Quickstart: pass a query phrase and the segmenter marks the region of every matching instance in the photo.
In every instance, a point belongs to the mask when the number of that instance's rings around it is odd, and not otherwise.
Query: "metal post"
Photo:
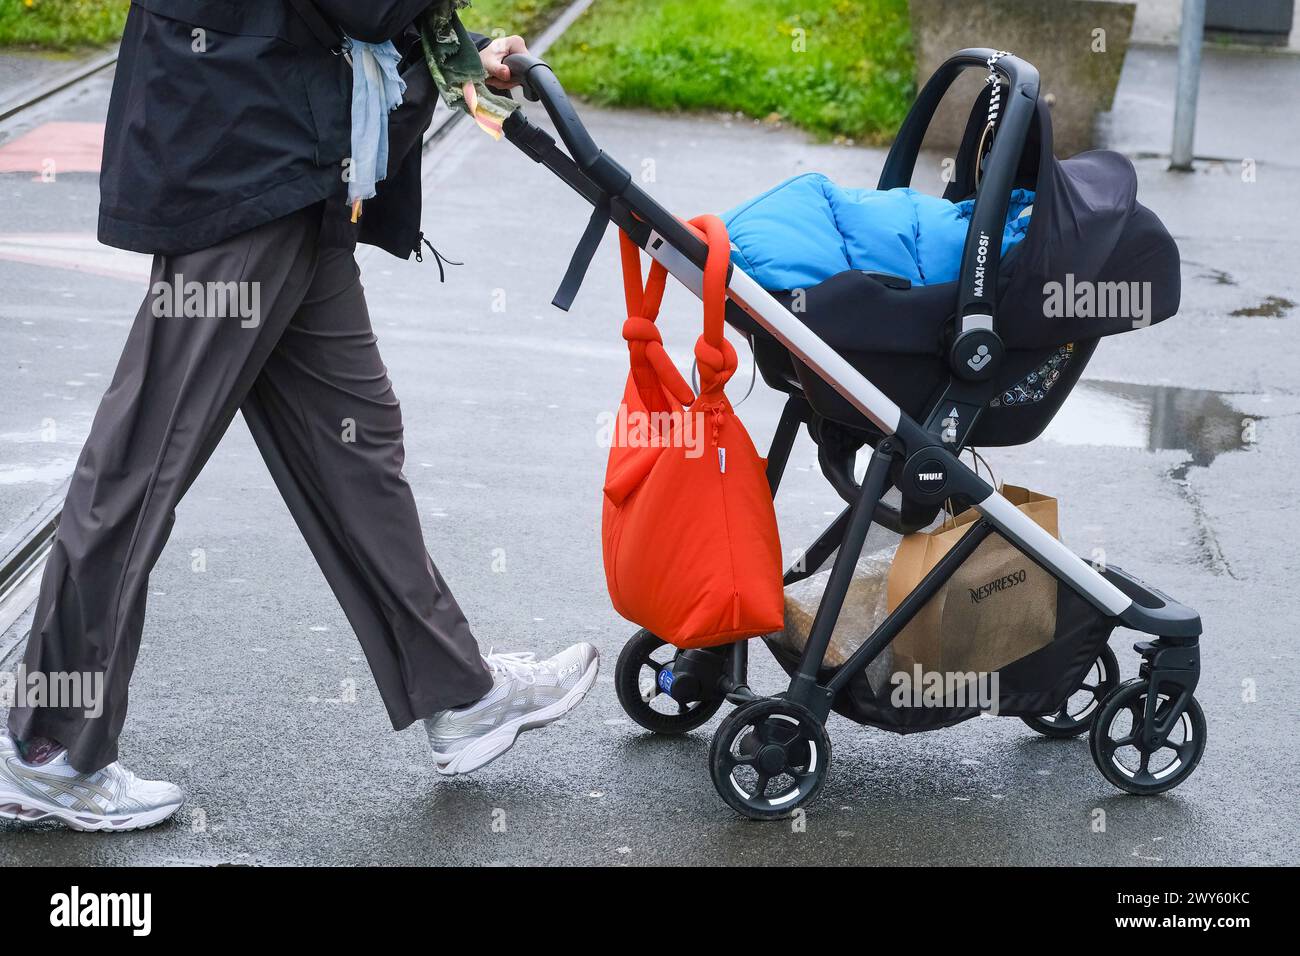
[[[1195,122],[1205,16],[1205,0],[1183,0],[1178,61],[1178,73],[1170,170],[1188,171],[1192,169]]]

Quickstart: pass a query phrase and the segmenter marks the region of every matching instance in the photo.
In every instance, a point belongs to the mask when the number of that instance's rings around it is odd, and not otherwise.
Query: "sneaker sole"
[[[436,763],[436,771],[444,777],[470,773],[493,761],[511,748],[521,733],[547,725],[573,709],[581,702],[593,684],[599,670],[599,659],[597,656],[577,684],[561,699],[546,707],[503,724],[443,762]]]
[[[29,795],[18,795],[8,791],[0,790],[0,818],[32,823],[53,819],[76,831],[83,832],[123,832],[145,829],[158,825],[173,815],[182,806],[184,801],[130,814],[93,814],[51,804],[34,804]]]

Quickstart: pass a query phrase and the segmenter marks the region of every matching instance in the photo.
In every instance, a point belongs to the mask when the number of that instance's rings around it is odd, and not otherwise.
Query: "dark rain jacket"
[[[197,250],[323,200],[334,200],[345,210],[344,160],[350,155],[351,72],[345,58],[332,54],[286,0],[133,0],[124,31],[107,118],[101,176],[99,240],[111,246],[147,253],[178,254]],[[390,177],[379,184],[377,197],[366,202],[358,238],[404,258],[418,246],[421,199],[420,150],[412,147],[429,124],[437,95],[410,25],[430,0],[316,0],[318,11],[350,36],[370,43],[393,39],[407,55],[402,66],[409,87],[403,104],[390,115]]]

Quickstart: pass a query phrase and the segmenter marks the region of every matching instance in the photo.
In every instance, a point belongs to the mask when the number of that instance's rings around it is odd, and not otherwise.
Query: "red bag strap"
[[[628,344],[632,369],[652,369],[663,386],[683,405],[688,406],[696,401],[696,396],[663,348],[661,335],[655,324],[665,288],[667,269],[657,261],[652,261],[648,278],[642,282],[639,247],[620,229],[620,247],[628,317],[623,328],[623,336]],[[704,331],[695,345],[695,354],[700,373],[701,386],[700,397],[709,396],[714,402],[723,397],[723,388],[736,369],[738,360],[733,346],[726,340],[724,332],[726,276],[730,258],[730,243],[725,226],[717,216],[703,214],[687,223],[689,229],[708,244],[708,253],[703,274]]]
[[[684,406],[692,405],[696,396],[663,348],[661,335],[655,324],[665,287],[667,271],[659,262],[652,262],[648,278],[643,285],[641,273],[640,250],[625,232],[619,231],[625,295],[628,316],[623,328],[623,337],[628,343],[632,371],[652,370],[665,389]]]
[[[726,277],[730,259],[730,242],[725,226],[716,215],[702,215],[691,220],[689,224],[708,243],[708,253],[703,274],[702,296],[704,315],[703,333],[695,344],[695,355],[700,375],[700,398],[710,401],[724,400],[723,388],[737,368],[738,358],[734,348],[725,338],[724,327],[726,296]]]

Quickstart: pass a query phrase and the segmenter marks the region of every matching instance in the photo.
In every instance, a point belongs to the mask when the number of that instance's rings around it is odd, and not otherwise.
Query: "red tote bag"
[[[702,384],[697,397],[667,355],[655,322],[664,290],[667,270],[655,261],[643,287],[639,248],[623,233],[620,238],[628,317],[622,333],[629,347],[630,369],[608,459],[602,518],[603,555],[608,588],[614,608],[626,618],[682,649],[711,646],[779,630],[783,624],[782,560],[776,521],[765,465],[722,389],[737,367],[737,353],[724,336],[725,285],[730,245],[724,224],[715,216],[701,216],[690,222],[710,246],[703,278],[704,329],[694,348]]]

